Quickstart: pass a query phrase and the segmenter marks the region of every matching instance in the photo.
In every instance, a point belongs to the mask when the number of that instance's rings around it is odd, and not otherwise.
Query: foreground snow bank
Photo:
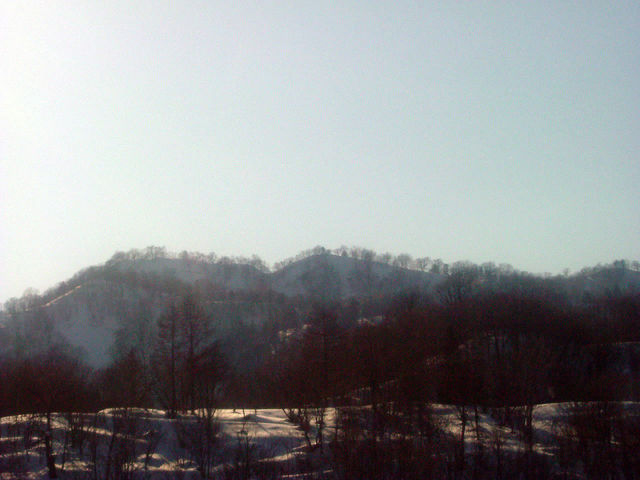
[[[241,471],[259,478],[292,478],[309,471],[330,473],[329,447],[322,453],[309,451],[311,439],[315,440],[314,423],[306,436],[300,428],[290,422],[284,412],[277,409],[237,410],[217,410],[211,422],[206,421],[206,412],[169,419],[162,410],[127,409],[108,409],[95,413],[54,414],[50,423],[55,468],[62,478],[143,478],[147,479],[202,478],[202,474],[216,478],[236,478]],[[498,441],[503,452],[523,451],[523,430],[496,414],[471,407],[432,404],[431,411],[435,428],[449,438],[463,442],[466,451],[473,454],[481,443],[489,452]],[[33,478],[49,478],[44,439],[47,430],[46,419],[40,415],[23,415],[0,418],[0,479]],[[556,451],[557,422],[565,418],[570,404],[544,404],[535,407],[532,414],[533,436],[532,449],[538,454],[552,458]],[[326,423],[325,444],[334,438],[337,414],[334,410],[328,410],[324,419]],[[640,404],[627,402],[619,405],[628,411],[639,412]]]

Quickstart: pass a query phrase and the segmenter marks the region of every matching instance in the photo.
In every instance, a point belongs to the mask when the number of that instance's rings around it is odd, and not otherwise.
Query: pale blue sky
[[[94,2],[78,1],[2,2],[0,14],[0,302],[30,286],[44,290],[86,266],[106,261],[115,251],[152,245],[230,255],[258,254],[271,263],[318,244],[331,248],[344,244],[441,259],[504,262],[532,272],[557,272],[620,258],[640,259],[640,2],[530,2],[325,2],[317,0],[306,2]]]

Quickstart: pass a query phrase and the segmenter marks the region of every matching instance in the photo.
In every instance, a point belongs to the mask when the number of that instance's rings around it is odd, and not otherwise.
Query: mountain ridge
[[[575,303],[593,302],[604,295],[640,294],[640,272],[628,268],[624,263],[588,269],[572,276],[540,277],[505,268],[459,262],[446,268],[438,265],[430,271],[407,268],[408,261],[381,262],[371,251],[361,250],[358,257],[314,248],[304,256],[280,264],[277,270],[270,272],[256,256],[246,262],[197,254],[185,254],[175,257],[152,251],[149,256],[117,254],[103,264],[86,268],[41,295],[31,292],[22,298],[7,302],[0,314],[0,353],[10,342],[9,338],[17,339],[14,347],[27,354],[52,344],[83,351],[88,363],[94,366],[105,366],[116,351],[146,345],[155,330],[157,320],[170,303],[188,292],[197,291],[209,316],[216,319],[218,331],[228,335],[244,325],[264,325],[271,322],[283,328],[297,328],[305,323],[310,304],[331,302],[343,305],[353,304],[358,306],[350,315],[355,318],[381,316],[392,298],[409,293],[443,303],[460,301],[467,297],[485,293],[511,291],[529,295],[533,293]]]

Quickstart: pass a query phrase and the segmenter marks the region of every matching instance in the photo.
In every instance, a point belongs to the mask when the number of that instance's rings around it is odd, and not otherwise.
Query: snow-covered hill
[[[151,259],[125,260],[117,262],[110,262],[108,266],[122,272],[132,271],[139,273],[148,273],[175,278],[186,283],[193,283],[206,280],[230,290],[239,290],[256,289],[262,287],[267,280],[267,275],[250,265],[230,262],[212,262],[175,258],[154,258]]]
[[[216,318],[217,327],[229,330],[235,325],[257,324],[279,313],[266,299],[271,291],[298,301],[323,299],[334,301],[352,298],[369,299],[382,298],[405,292],[423,292],[439,299],[441,286],[448,286],[453,276],[403,268],[378,261],[324,252],[293,261],[271,274],[255,265],[226,259],[217,260],[197,255],[170,256],[166,255],[134,256],[116,255],[103,265],[88,268],[39,297],[28,298],[17,308],[0,311],[0,354],[10,348],[24,355],[36,353],[49,345],[81,350],[88,364],[98,367],[106,365],[111,358],[114,348],[139,348],[153,336],[157,318],[170,302],[191,284],[217,297],[203,299],[210,314]],[[554,277],[548,280],[524,276],[480,277],[477,269],[470,292],[475,294],[481,291],[507,291],[515,285],[521,289],[545,287],[541,291],[567,298],[574,302],[582,302],[613,294],[640,292],[640,272],[612,265],[588,269],[568,277]]]
[[[424,290],[434,287],[446,277],[441,275],[392,266],[384,263],[325,253],[318,255],[313,255],[291,263],[272,273],[264,273],[252,266],[244,264],[197,261],[175,258],[163,258],[115,261],[110,265],[122,272],[130,271],[170,276],[186,283],[193,283],[206,280],[229,290],[254,290],[260,288],[271,288],[275,291],[289,296],[302,295],[321,295],[338,298],[397,292],[409,288]]]
[[[16,353],[23,355],[36,354],[52,347],[77,350],[89,364],[95,367],[105,366],[110,360],[117,334],[136,335],[135,327],[146,328],[148,336],[153,333],[151,320],[160,313],[168,298],[166,293],[129,285],[124,285],[102,279],[92,279],[74,287],[64,294],[52,299],[40,307],[11,315],[5,314],[1,323],[4,336],[0,335],[0,351],[11,348]],[[145,327],[140,324],[145,321],[149,324]]]
[[[392,294],[408,289],[416,289],[422,291],[426,291],[438,285],[443,280],[445,276],[419,271],[396,267],[380,262],[328,254],[321,254],[308,257],[293,263],[272,274],[271,283],[273,289],[288,295],[300,295],[321,296],[325,298],[341,298],[363,296],[375,296],[383,293]]]

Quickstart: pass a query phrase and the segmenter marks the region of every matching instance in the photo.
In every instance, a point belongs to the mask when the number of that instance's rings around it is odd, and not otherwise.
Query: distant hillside
[[[385,304],[397,294],[416,293],[437,302],[449,302],[485,293],[506,292],[542,296],[549,300],[578,304],[593,302],[599,298],[640,293],[640,272],[623,262],[589,268],[570,276],[539,277],[492,264],[475,265],[465,261],[447,265],[438,260],[418,259],[412,262],[408,256],[398,261],[388,255],[376,256],[373,252],[361,249],[350,256],[346,250],[334,253],[319,247],[284,263],[271,273],[260,259],[233,259],[193,254],[168,255],[163,249],[149,248],[142,252],[117,253],[103,265],[87,268],[39,296],[32,292],[6,302],[0,316],[0,353],[9,349],[18,354],[29,355],[52,345],[67,349],[79,349],[92,366],[106,365],[115,351],[125,351],[129,348],[147,348],[154,335],[158,317],[171,301],[188,291],[197,291],[206,312],[215,319],[217,331],[231,335],[244,325],[261,325],[267,322],[287,328],[305,323],[309,305],[319,300],[343,303],[353,300],[359,307],[355,315],[381,315]],[[419,264],[422,269],[406,267]]]
[[[101,366],[108,363],[115,348],[144,347],[154,334],[156,321],[169,302],[188,287],[196,287],[204,292],[204,304],[210,314],[215,317],[218,328],[224,330],[234,329],[234,325],[262,323],[275,315],[286,316],[282,309],[290,308],[263,298],[269,291],[290,297],[319,298],[338,300],[350,297],[369,297],[395,293],[408,289],[426,291],[442,280],[443,276],[396,267],[378,262],[322,253],[294,261],[271,274],[248,264],[237,263],[227,259],[215,261],[193,255],[176,258],[157,256],[151,258],[117,255],[101,266],[87,268],[41,296],[34,295],[24,298],[19,306],[9,303],[0,320],[0,351],[6,348],[10,338],[14,348],[26,355],[36,353],[47,345],[56,344],[63,348],[79,348],[90,365]]]
[[[206,281],[228,290],[260,290],[269,289],[290,296],[319,296],[329,299],[337,299],[395,293],[408,289],[426,291],[433,288],[445,279],[445,275],[394,266],[378,261],[355,258],[344,255],[324,253],[309,256],[289,263],[272,273],[259,270],[252,265],[228,261],[222,262],[214,262],[201,258],[167,258],[111,259],[104,268],[114,269],[120,272],[135,272],[139,274],[152,274],[176,279],[189,284]]]
[[[338,299],[352,297],[363,297],[397,293],[409,289],[424,291],[432,289],[444,280],[444,275],[436,274],[389,265],[381,262],[328,254],[320,254],[311,256],[292,263],[271,274],[271,287],[276,291],[289,295],[315,296],[330,299]]]
[[[260,271],[252,265],[226,262],[213,262],[193,259],[165,258],[143,259],[111,261],[107,263],[107,266],[123,272],[132,271],[140,273],[151,273],[175,278],[183,282],[192,284],[201,281],[209,281],[229,290],[249,290],[263,288],[268,281],[268,274]]]
[[[640,293],[640,271],[632,270],[620,265],[615,266],[598,268],[598,267],[584,269],[583,271],[573,276],[569,277],[568,281],[578,293],[591,297],[598,297],[604,295],[613,295],[627,293]]]

